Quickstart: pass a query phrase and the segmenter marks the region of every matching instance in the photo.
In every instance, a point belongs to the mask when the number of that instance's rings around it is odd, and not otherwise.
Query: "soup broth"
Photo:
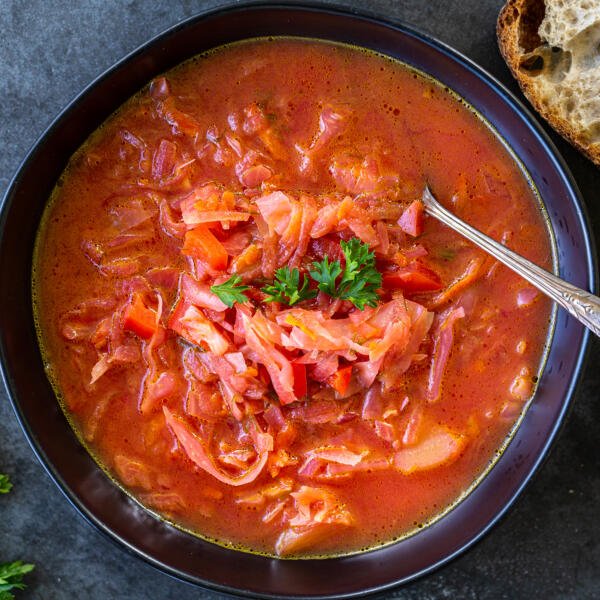
[[[523,280],[423,212],[420,196],[426,183],[455,214],[544,268],[552,268],[551,243],[541,209],[526,177],[489,126],[442,85],[391,59],[344,45],[302,39],[265,39],[234,44],[192,59],[155,80],[123,106],[73,156],[52,197],[38,235],[33,284],[40,342],[51,380],[65,412],[83,443],[116,481],[144,506],[190,532],[229,546],[280,556],[328,556],[371,548],[409,534],[441,514],[469,490],[495,458],[534,392],[549,327],[551,304]]]

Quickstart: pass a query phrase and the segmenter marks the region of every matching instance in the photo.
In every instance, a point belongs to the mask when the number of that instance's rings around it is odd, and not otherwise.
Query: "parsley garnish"
[[[275,273],[275,279],[272,285],[268,285],[262,288],[262,291],[268,296],[264,302],[278,302],[287,304],[291,306],[301,301],[313,298],[317,295],[317,291],[309,289],[309,277],[303,276],[303,284],[300,288],[300,274],[298,268],[289,269],[289,267],[285,267],[278,269]]]
[[[353,238],[347,242],[341,241],[341,246],[345,259],[345,266],[343,271],[339,260],[330,262],[327,256],[320,262],[314,262],[313,266],[315,270],[310,272],[311,277],[318,282],[318,288],[331,296],[352,302],[359,310],[364,310],[365,306],[376,307],[378,299],[377,289],[381,287],[381,273],[376,269],[374,253],[370,251],[368,245],[362,242],[357,238]],[[337,280],[341,274],[341,280]]]
[[[13,487],[8,476],[4,474],[0,474],[0,494],[4,494],[9,493],[12,488]]]
[[[376,267],[374,254],[367,245],[357,238],[339,243],[345,258],[345,265],[343,269],[340,260],[330,261],[327,255],[319,262],[313,262],[313,270],[309,272],[310,277],[318,283],[318,289],[332,297],[350,301],[362,311],[367,306],[376,307],[378,300],[377,290],[381,287],[382,277]],[[299,269],[286,267],[276,269],[274,282],[261,288],[266,295],[265,302],[277,302],[292,306],[304,300],[312,299],[317,295],[317,291],[309,287],[310,281],[307,275],[302,275],[302,285]],[[211,291],[217,295],[225,305],[231,308],[235,302],[243,303],[249,300],[244,292],[250,288],[246,285],[241,285],[242,278],[238,275],[233,275],[222,284],[210,286]]]
[[[0,600],[13,600],[14,596],[11,592],[11,590],[23,590],[26,586],[21,582],[24,575],[32,571],[34,568],[34,564],[26,564],[21,561],[14,561],[16,562],[0,564]]]
[[[235,302],[243,303],[248,301],[248,297],[243,293],[250,288],[246,285],[240,285],[242,280],[241,276],[237,275],[232,275],[229,279],[221,284],[211,286],[211,291],[218,296],[221,301],[230,308],[232,307]]]
[[[328,256],[325,256],[321,262],[314,262],[313,266],[315,270],[310,272],[311,277],[318,282],[318,288],[334,298],[338,296],[336,286],[336,279],[342,272],[340,261],[336,260],[330,263]]]

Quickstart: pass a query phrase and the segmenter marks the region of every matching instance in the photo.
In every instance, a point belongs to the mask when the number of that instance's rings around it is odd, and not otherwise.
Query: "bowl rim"
[[[151,47],[202,21],[218,16],[256,10],[308,12],[346,18],[379,25],[416,39],[458,64],[482,81],[506,104],[523,119],[532,134],[541,145],[569,191],[584,241],[583,252],[586,256],[586,276],[592,291],[597,291],[598,261],[588,213],[580,192],[565,161],[550,138],[527,107],[495,77],[463,54],[432,36],[402,22],[391,22],[379,14],[369,10],[351,8],[325,2],[304,1],[300,2],[287,1],[272,3],[260,0],[252,0],[227,4],[202,11],[175,24],[153,36],[98,75],[56,115],[28,151],[9,183],[0,203],[0,240],[4,237],[8,210],[14,201],[15,192],[42,143],[99,84]],[[282,598],[280,594],[263,593],[259,594],[196,577],[169,565],[142,550],[109,527],[84,505],[62,476],[59,469],[48,457],[20,407],[17,390],[8,371],[4,342],[0,335],[0,375],[18,422],[30,446],[47,473],[70,503],[84,519],[119,547],[140,558],[161,572],[180,580],[231,595],[249,594],[265,598]],[[478,542],[507,514],[546,458],[569,409],[574,392],[580,378],[590,339],[590,331],[584,330],[574,363],[572,376],[565,394],[561,409],[532,466],[510,498],[486,525],[459,547],[441,559],[408,576],[371,587],[340,594],[294,595],[284,596],[291,599],[322,598],[354,598],[382,592],[414,580],[434,571],[450,562]]]

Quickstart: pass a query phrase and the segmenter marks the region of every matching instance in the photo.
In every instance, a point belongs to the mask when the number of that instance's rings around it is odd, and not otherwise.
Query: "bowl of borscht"
[[[32,448],[55,482],[83,516],[120,545],[171,575],[215,590],[268,598],[358,597],[404,583],[443,564],[474,543],[506,512],[544,457],[567,410],[587,341],[585,329],[524,281],[425,213],[420,198],[426,184],[457,215],[536,263],[583,288],[594,288],[594,260],[578,193],[557,151],[524,107],[497,82],[460,54],[411,29],[325,7],[249,4],[200,14],[148,42],[97,79],[58,116],[25,160],[5,196],[0,224],[0,346],[4,379],[19,420]]]

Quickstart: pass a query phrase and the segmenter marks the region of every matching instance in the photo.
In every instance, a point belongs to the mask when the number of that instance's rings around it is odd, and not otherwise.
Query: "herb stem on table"
[[[5,474],[0,474],[0,494],[4,494],[8,493],[12,489],[13,485],[10,480],[9,476]]]
[[[14,562],[0,563],[0,600],[13,600],[15,597],[12,590],[23,590],[26,586],[22,581],[24,575],[32,571],[35,567],[35,565],[18,561],[12,561]],[[7,474],[0,474],[0,493],[4,494],[9,493],[13,486]]]
[[[0,600],[13,600],[15,597],[11,590],[23,590],[26,586],[22,581],[24,575],[32,571],[36,567],[32,564],[28,564],[21,561],[15,561],[13,562],[0,564]]]

